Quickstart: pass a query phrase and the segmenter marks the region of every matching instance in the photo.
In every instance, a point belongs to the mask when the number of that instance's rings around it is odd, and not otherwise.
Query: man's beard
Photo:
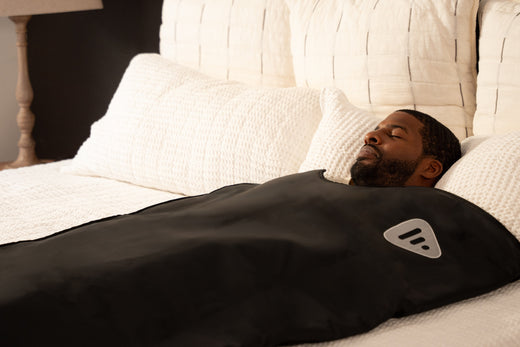
[[[366,164],[359,160],[357,160],[350,169],[351,177],[355,185],[364,186],[404,186],[406,182],[412,175],[419,164],[420,158],[415,161],[407,161],[395,159],[388,159],[378,158],[374,163]]]

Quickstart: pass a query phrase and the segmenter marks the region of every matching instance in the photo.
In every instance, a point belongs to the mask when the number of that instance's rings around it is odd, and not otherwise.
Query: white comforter
[[[60,173],[60,167],[67,164],[67,161],[53,163],[12,170],[0,171],[0,243],[6,243],[39,238],[88,222],[111,216],[134,212],[154,204],[180,197],[179,195],[102,178],[69,175]],[[345,339],[325,343],[305,345],[321,347],[360,346],[500,346],[520,346],[520,280],[494,292],[424,313],[404,318],[390,320],[370,332]]]
[[[16,169],[0,171],[0,244],[25,240],[30,240],[50,235],[63,230],[92,221],[116,215],[131,213],[151,205],[182,196],[162,191],[145,188],[122,182],[102,178],[70,175],[60,173],[60,167],[66,165],[68,161],[59,162]]]

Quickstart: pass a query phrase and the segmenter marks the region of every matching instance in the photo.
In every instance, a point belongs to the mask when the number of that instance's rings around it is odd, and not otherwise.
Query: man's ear
[[[420,175],[425,179],[430,180],[435,179],[441,175],[443,171],[443,167],[442,163],[438,160],[430,157],[425,157],[427,158],[423,158],[423,162],[421,164],[422,169]]]

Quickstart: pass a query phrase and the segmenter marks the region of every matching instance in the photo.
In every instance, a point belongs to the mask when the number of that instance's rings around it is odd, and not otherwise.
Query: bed
[[[174,345],[178,346],[273,345],[338,346],[516,346],[520,344],[520,123],[517,111],[520,104],[520,2],[513,0],[304,0],[164,0],[159,53],[138,54],[130,63],[104,116],[92,125],[90,136],[72,159],[0,172],[0,260],[0,337],[11,345]],[[404,107],[427,112],[449,127],[461,141],[463,156],[432,189],[348,187],[349,169],[366,133],[390,112]],[[428,219],[436,232],[426,237],[428,253],[410,252],[381,238],[402,220]],[[358,268],[361,261],[365,270],[378,274],[376,283]],[[392,275],[401,274],[408,282],[393,281]]]

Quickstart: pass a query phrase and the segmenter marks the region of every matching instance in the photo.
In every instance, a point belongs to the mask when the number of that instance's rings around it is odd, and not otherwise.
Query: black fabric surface
[[[319,170],[277,179],[261,185],[243,184],[225,187],[210,194],[166,202],[133,214],[111,218],[68,230],[43,239],[0,246],[0,340],[6,346],[266,346],[335,339],[367,331],[390,318],[416,313],[489,291],[520,277],[520,247],[518,241],[497,221],[479,208],[451,194],[431,188],[370,188],[341,185],[325,180]],[[427,258],[391,244],[383,236],[384,231],[410,218],[425,219],[433,229],[443,254],[437,259]]]

